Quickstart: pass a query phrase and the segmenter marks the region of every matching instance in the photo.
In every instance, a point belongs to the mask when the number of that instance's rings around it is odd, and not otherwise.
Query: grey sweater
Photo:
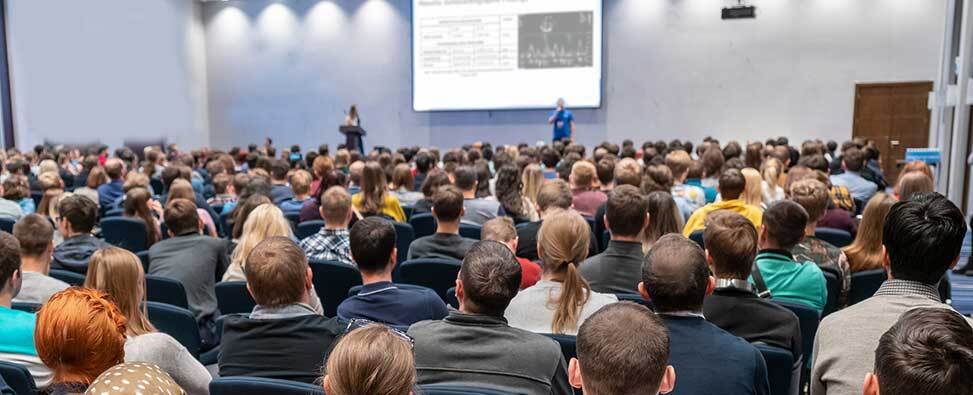
[[[209,394],[209,383],[213,379],[205,367],[189,353],[187,349],[170,336],[163,333],[151,333],[128,338],[125,344],[125,362],[147,362],[155,364],[168,374],[190,395],[203,394]]]

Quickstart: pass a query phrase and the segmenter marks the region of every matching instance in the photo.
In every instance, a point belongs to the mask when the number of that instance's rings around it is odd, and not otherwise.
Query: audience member
[[[31,214],[22,218],[14,225],[13,234],[19,242],[20,250],[20,266],[22,277],[22,286],[19,293],[15,296],[14,301],[43,304],[55,293],[68,288],[68,284],[62,281],[48,276],[54,247],[53,242],[53,228],[47,219],[37,214]]]
[[[407,254],[408,259],[431,258],[439,258],[461,260],[476,241],[459,235],[460,222],[465,213],[463,192],[455,186],[442,186],[432,196],[433,202],[432,213],[437,222],[437,229],[435,234],[418,238],[411,243]]]
[[[580,273],[595,292],[636,294],[641,275],[641,267],[644,257],[642,240],[640,236],[650,222],[646,199],[641,194],[637,188],[629,185],[622,185],[615,188],[608,196],[605,220],[606,227],[610,230],[611,238],[606,247],[600,254],[589,258],[579,267]]]
[[[877,185],[873,182],[867,180],[862,176],[862,172],[865,165],[863,153],[858,148],[849,148],[842,153],[841,162],[842,173],[833,175],[830,178],[834,185],[846,187],[850,192],[853,198],[864,202],[869,200],[877,192]]]
[[[394,227],[389,221],[379,218],[367,218],[357,222],[350,232],[351,253],[361,274],[363,286],[357,295],[348,298],[338,306],[338,317],[343,320],[362,319],[393,325],[407,326],[423,320],[439,320],[447,315],[446,305],[438,295],[430,289],[392,284],[392,273],[396,265],[396,235]]]
[[[332,395],[409,395],[414,393],[417,380],[413,350],[413,340],[404,334],[384,325],[376,324],[368,324],[360,328],[352,330],[341,338],[330,353],[325,369],[325,374],[322,381],[326,393]]]
[[[881,337],[906,311],[920,307],[950,308],[940,300],[937,284],[948,269],[956,265],[967,229],[962,212],[951,202],[938,193],[918,193],[910,200],[894,204],[887,216],[882,233],[882,244],[886,247],[882,265],[888,273],[888,279],[872,297],[828,316],[823,320],[816,335],[810,391],[815,394],[854,394],[862,392],[862,379],[875,363],[875,351]]]
[[[540,333],[576,334],[578,327],[592,314],[605,305],[617,302],[615,295],[594,292],[578,270],[578,266],[587,256],[589,247],[588,242],[590,231],[586,221],[575,211],[561,211],[545,219],[538,234],[538,253],[542,263],[543,271],[541,280],[531,287],[522,291],[514,297],[506,311],[505,316],[510,326]]]
[[[569,179],[571,184],[573,197],[572,206],[580,213],[585,216],[593,217],[598,207],[607,201],[607,195],[596,188],[596,168],[592,163],[585,161],[578,161],[572,166]]]
[[[22,289],[24,277],[24,272],[21,266],[21,249],[19,241],[13,236],[5,232],[0,232],[0,361],[11,362],[25,367],[30,373],[39,388],[45,388],[51,382],[52,372],[38,356],[38,352],[35,348],[35,334],[36,318],[35,314],[12,309],[12,300],[16,298]]]
[[[35,212],[36,208],[34,202],[31,198],[31,189],[27,176],[15,174],[7,177],[3,182],[3,189],[2,198],[8,201],[16,203],[20,208],[20,212],[24,215]]]
[[[244,228],[248,218],[252,211],[265,204],[273,204],[270,198],[261,193],[256,193],[243,199],[241,204],[237,205],[231,215],[232,220],[231,239],[237,243],[244,233]]]
[[[739,214],[727,211],[715,211],[707,217],[704,238],[706,261],[716,279],[714,293],[705,299],[703,313],[706,319],[726,331],[751,343],[761,343],[791,351],[795,361],[800,361],[803,351],[801,333],[798,317],[788,309],[758,296],[756,290],[748,281],[757,251],[758,240],[757,231],[747,219]]]
[[[161,225],[157,217],[161,215],[163,211],[161,206],[157,201],[153,200],[150,192],[146,188],[139,187],[128,190],[124,196],[123,213],[125,217],[140,219],[143,222],[146,234],[146,245],[151,246],[162,239],[161,230]]]
[[[647,203],[647,207],[649,219],[642,233],[642,247],[643,255],[651,248],[658,239],[667,234],[674,233],[681,233],[684,226],[684,222],[680,210],[671,194],[667,192],[657,191],[648,194],[645,198]]]
[[[522,179],[521,173],[516,166],[510,165],[504,165],[497,172],[495,187],[497,199],[501,204],[505,213],[519,222],[528,222],[540,219],[533,203],[524,193],[524,183]]]
[[[377,215],[386,217],[399,222],[406,222],[406,217],[404,211],[401,206],[398,199],[388,191],[385,172],[377,162],[369,162],[363,166],[361,176],[360,193],[355,193],[352,198],[353,205],[358,211],[367,216],[372,215]]]
[[[310,198],[312,177],[310,173],[304,170],[295,170],[289,178],[289,184],[292,190],[293,194],[292,198],[281,201],[278,205],[285,214],[290,214],[297,215],[303,206]]]
[[[309,305],[313,286],[311,270],[302,250],[292,241],[285,237],[272,237],[264,240],[254,248],[249,257],[247,267],[247,287],[257,305],[249,315],[233,315],[225,316],[219,361],[219,377],[252,376],[314,383],[319,377],[320,369],[332,345],[342,332],[343,328],[336,318],[324,318]]]
[[[642,281],[639,285],[639,291],[643,298],[651,301],[669,331],[670,347],[669,362],[679,374],[679,383],[670,394],[769,394],[769,385],[766,365],[759,351],[752,345],[705,320],[703,313],[704,298],[713,291],[716,281],[709,273],[704,254],[696,243],[679,235],[672,234],[662,237],[647,255],[643,267]]]
[[[755,259],[751,280],[760,294],[769,293],[773,299],[802,304],[822,312],[828,298],[826,280],[820,268],[812,262],[795,260],[790,251],[803,239],[808,220],[808,213],[798,204],[789,200],[782,200],[772,204],[763,214],[763,224],[759,229],[758,245],[760,249]]]
[[[72,287],[55,294],[38,312],[35,333],[35,342],[38,356],[53,372],[53,378],[45,393],[52,394],[77,394],[84,393],[89,385],[106,370],[124,361],[125,353],[125,335],[126,319],[106,294],[94,289]]]
[[[518,242],[517,231],[511,219],[506,217],[498,217],[491,220],[484,224],[481,234],[481,240],[490,240],[499,242],[509,247],[512,252],[516,254]],[[518,262],[521,266],[522,270],[522,274],[520,288],[522,290],[530,287],[537,283],[541,278],[541,267],[536,263],[525,258],[517,257]]]
[[[849,265],[849,269],[852,273],[867,270],[882,268],[884,264],[883,231],[888,213],[897,201],[894,197],[883,192],[879,192],[873,198],[869,200],[863,212],[860,226],[852,244],[844,248],[843,251],[847,257]]]
[[[569,379],[573,387],[583,389],[584,394],[593,395],[646,394],[665,394],[672,391],[676,382],[675,370],[669,364],[669,336],[664,324],[655,314],[645,307],[634,303],[624,302],[606,306],[594,314],[581,326],[577,338],[577,357],[569,362]],[[620,333],[637,334],[632,336],[619,336]]]
[[[95,237],[92,232],[98,217],[98,209],[97,204],[88,199],[81,196],[69,196],[62,199],[58,205],[58,211],[60,218],[56,221],[58,230],[64,239],[62,243],[56,246],[52,254],[53,260],[52,265],[57,268],[62,268],[81,273],[85,273],[87,269],[88,259],[98,249],[108,246],[106,242]]]
[[[909,200],[913,194],[923,192],[935,192],[935,186],[932,179],[924,173],[919,171],[914,171],[906,174],[901,174],[898,179],[895,186],[895,195],[898,200]]]
[[[432,207],[432,195],[442,186],[451,184],[448,174],[444,171],[435,167],[428,174],[420,188],[420,189],[423,194],[423,198],[417,201],[413,208],[413,216],[418,214],[431,213]]]
[[[882,335],[875,351],[874,373],[868,373],[865,379],[864,395],[903,395],[927,393],[950,395],[968,394],[973,386],[973,378],[969,374],[973,369],[973,330],[960,314],[946,309],[932,308],[921,308],[908,311],[886,332]]]
[[[785,191],[781,184],[786,169],[779,159],[772,157],[767,157],[761,165],[760,170],[762,180],[761,187],[762,185],[763,201],[768,205],[772,203],[785,198]]]
[[[493,241],[480,241],[473,246],[465,257],[456,284],[456,292],[460,305],[459,311],[451,311],[444,320],[419,322],[411,326],[408,333],[415,341],[414,355],[419,384],[431,384],[457,382],[514,388],[526,394],[543,395],[566,395],[572,393],[567,377],[566,362],[557,343],[548,337],[508,326],[504,318],[505,311],[519,289],[521,269],[509,247]]]
[[[552,216],[558,212],[571,209],[572,195],[568,183],[558,179],[544,181],[538,192],[536,204],[541,221],[532,222],[517,228],[518,247],[515,255],[536,262],[539,258],[537,247],[539,231],[545,218]],[[597,240],[594,234],[589,231],[589,244],[588,256],[597,255]]]
[[[757,227],[761,226],[762,214],[760,208],[745,203],[740,198],[745,188],[745,178],[739,170],[733,169],[729,169],[719,177],[718,191],[723,200],[709,204],[695,211],[687,221],[683,231],[684,236],[689,237],[693,232],[703,230],[705,217],[710,213],[717,210],[728,210],[739,213],[747,218]]]
[[[689,209],[689,213],[683,212],[683,218],[688,219],[692,212],[702,207],[706,204],[706,196],[702,187],[685,184],[686,179],[690,168],[693,162],[689,154],[681,150],[676,150],[665,156],[665,163],[671,170],[673,177],[673,185],[671,189],[671,193],[674,199],[678,199],[682,201],[681,207],[685,207]]]
[[[181,386],[193,394],[205,394],[209,392],[209,383],[212,379],[205,367],[183,346],[168,334],[158,332],[149,320],[144,303],[146,299],[146,287],[142,263],[135,254],[117,247],[109,247],[97,251],[92,255],[85,282],[85,287],[105,292],[111,299],[126,318],[125,333],[125,361],[150,363],[156,365],[171,376]]]
[[[766,208],[766,204],[763,200],[763,196],[762,179],[760,174],[756,169],[750,168],[744,168],[740,170],[745,180],[745,186],[740,198],[746,204],[762,209]]]
[[[840,293],[838,297],[838,306],[846,306],[851,284],[851,272],[846,255],[837,247],[821,239],[816,236],[817,223],[823,216],[830,202],[827,186],[818,180],[810,179],[803,179],[792,184],[789,189],[789,199],[799,204],[808,213],[808,220],[804,232],[804,238],[790,250],[795,261],[802,262],[813,262],[821,268],[836,273],[841,281]]]
[[[168,191],[168,201],[179,199],[183,199],[191,201],[196,201],[196,195],[190,182],[183,179],[177,179],[172,182]],[[202,222],[204,227],[204,233],[212,237],[217,237],[217,233],[214,220],[208,210],[201,207],[197,205],[196,211],[199,218]]]
[[[335,261],[355,265],[350,253],[349,231],[348,227],[354,215],[352,207],[352,197],[345,189],[339,186],[334,186],[329,188],[321,195],[319,212],[325,223],[323,227],[316,233],[302,240],[300,245],[310,260]]]
[[[224,173],[213,176],[213,185],[215,195],[207,200],[207,203],[213,206],[223,206],[224,210],[219,210],[221,215],[225,209],[227,204],[237,200],[234,180],[235,176]],[[241,173],[242,177],[247,177],[246,175]]]
[[[127,362],[115,366],[105,371],[94,380],[88,388],[85,394],[112,395],[134,395],[147,393],[154,394],[183,395],[187,393],[171,376],[158,366],[150,363],[136,362]],[[189,392],[190,394],[201,393],[208,393],[208,388],[206,392]]]
[[[24,214],[22,209],[18,202],[7,198],[9,195],[7,191],[15,187],[16,180],[12,180],[16,177],[20,177],[21,176],[11,175],[0,184],[0,218],[6,218],[15,220],[19,220]]]
[[[274,204],[279,204],[286,200],[294,198],[294,193],[291,187],[288,183],[287,177],[290,167],[284,160],[273,160],[269,168],[271,185],[270,197]]]
[[[402,205],[410,207],[415,205],[424,195],[420,192],[416,192],[414,177],[411,169],[409,165],[405,163],[400,163],[394,167],[392,172],[391,193],[399,200]]]
[[[106,211],[113,206],[115,201],[124,195],[123,185],[126,172],[126,167],[124,161],[118,158],[112,158],[107,160],[104,166],[105,172],[109,179],[108,183],[101,185],[97,187],[99,199],[98,204],[103,211]]]
[[[453,175],[455,186],[461,191],[463,198],[463,214],[461,220],[462,223],[482,226],[487,221],[498,216],[505,215],[502,207],[498,201],[494,199],[476,198],[476,194],[478,183],[476,169],[470,166],[460,166],[455,171]]]

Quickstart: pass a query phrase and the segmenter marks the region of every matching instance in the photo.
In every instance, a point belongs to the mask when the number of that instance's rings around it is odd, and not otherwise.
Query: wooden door
[[[904,161],[906,148],[914,148],[927,147],[930,117],[930,113],[927,107],[928,93],[934,88],[932,81],[856,84],[853,132],[853,136],[873,140],[881,151],[883,171],[888,182],[893,184]]]

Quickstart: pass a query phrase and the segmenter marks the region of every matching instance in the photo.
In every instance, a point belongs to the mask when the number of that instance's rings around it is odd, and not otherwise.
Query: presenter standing
[[[562,142],[568,143],[573,142],[574,128],[574,122],[573,113],[565,108],[565,102],[563,98],[558,98],[556,108],[552,113],[548,120],[548,123],[553,125],[553,142],[564,141]]]
[[[352,104],[344,119],[343,126],[350,126],[361,127],[361,122],[356,105]],[[358,142],[357,146],[360,152],[364,155],[364,151],[363,140],[359,134],[358,138]]]

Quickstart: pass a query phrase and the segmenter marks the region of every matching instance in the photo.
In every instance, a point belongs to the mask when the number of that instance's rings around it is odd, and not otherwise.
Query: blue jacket
[[[767,369],[762,356],[756,348],[742,339],[729,333],[700,317],[686,316],[660,315],[669,331],[670,343],[670,364],[674,367],[677,377],[675,388],[670,394],[679,395],[714,394],[737,395],[770,395]]]

